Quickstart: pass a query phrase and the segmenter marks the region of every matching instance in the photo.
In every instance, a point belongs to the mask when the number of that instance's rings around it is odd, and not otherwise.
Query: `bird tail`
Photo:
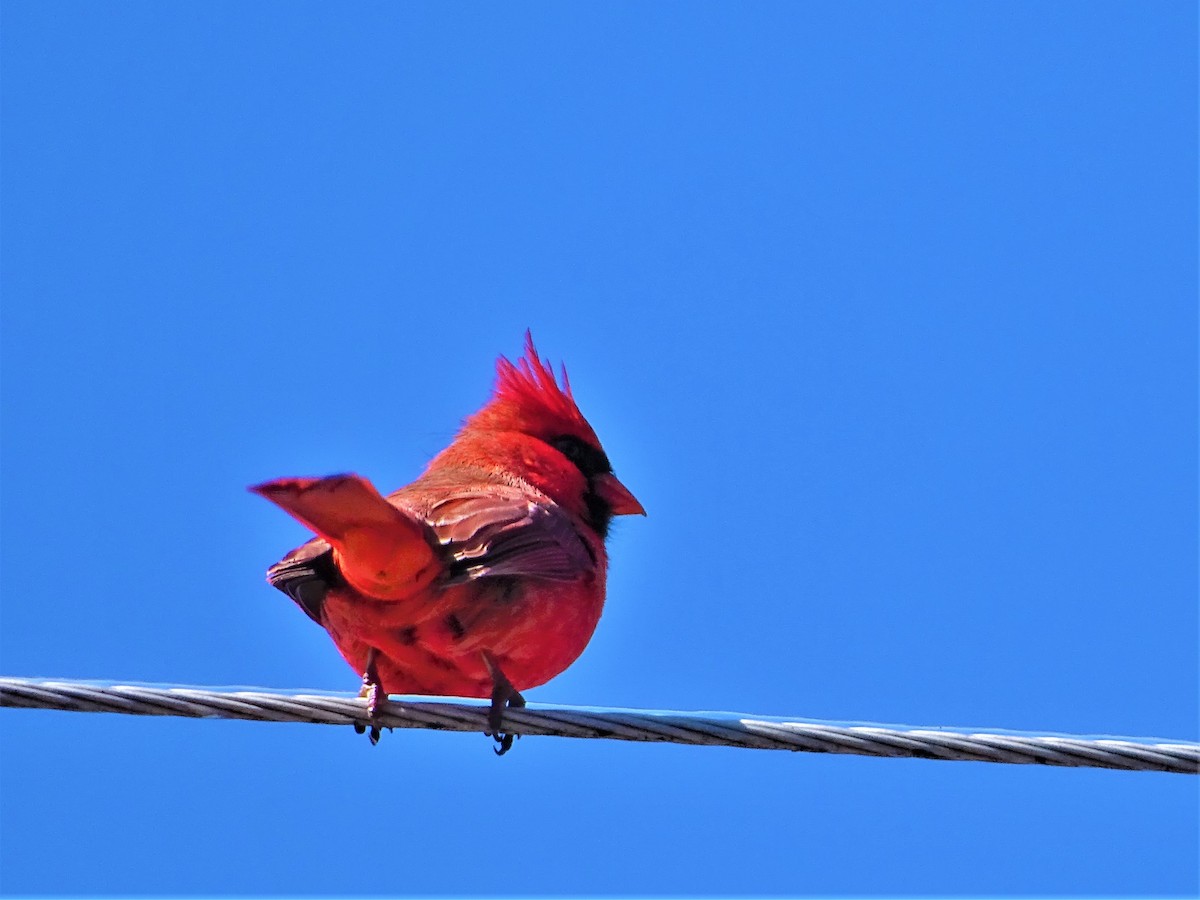
[[[321,478],[281,478],[251,487],[251,491],[275,503],[330,544],[339,570],[347,582],[360,593],[376,599],[404,599],[428,588],[442,568],[433,548],[431,533],[425,523],[388,502],[369,481],[352,473]]]

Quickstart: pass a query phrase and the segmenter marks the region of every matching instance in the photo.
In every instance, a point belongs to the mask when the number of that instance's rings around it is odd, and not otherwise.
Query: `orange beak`
[[[646,512],[640,503],[632,494],[612,473],[597,475],[593,481],[594,490],[609,506],[614,515],[622,515],[639,514],[645,516]]]

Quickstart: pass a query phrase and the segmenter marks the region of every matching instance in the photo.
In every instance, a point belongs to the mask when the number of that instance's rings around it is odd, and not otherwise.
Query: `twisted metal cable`
[[[547,706],[540,705],[505,711],[505,728],[526,735],[541,735],[866,755],[1200,774],[1200,743],[1055,735],[1041,736],[1007,732],[969,733],[950,730],[753,717],[729,713],[693,713]],[[361,724],[366,720],[365,700],[343,694],[286,694],[250,691],[0,678],[0,706],[78,711],[346,725]],[[374,723],[383,727],[486,732],[487,705],[403,697],[390,699]]]

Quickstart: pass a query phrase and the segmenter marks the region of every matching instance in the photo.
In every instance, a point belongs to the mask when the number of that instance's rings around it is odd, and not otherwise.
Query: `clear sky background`
[[[495,356],[517,354],[528,326],[545,354],[567,362],[579,402],[650,517],[617,525],[606,614],[586,654],[531,701],[1197,739],[1197,23],[1194,3],[802,3],[578,4],[46,3],[3,3],[3,514],[0,673],[24,676],[355,691],[358,680],[321,631],[262,580],[265,567],[306,537],[300,526],[244,488],[273,476],[359,471],[387,490],[409,481],[489,393]],[[395,732],[375,748],[346,728],[1,710],[0,723],[0,890],[4,893],[704,893],[735,894],[1194,893],[1199,889],[1197,780],[1179,776],[527,738],[501,760],[483,735]]]

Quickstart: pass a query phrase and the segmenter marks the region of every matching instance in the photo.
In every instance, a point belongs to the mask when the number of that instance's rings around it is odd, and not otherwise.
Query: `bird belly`
[[[370,650],[376,650],[375,668],[386,693],[490,697],[493,685],[484,656],[490,657],[518,691],[541,685],[567,668],[585,649],[600,618],[604,596],[604,582],[594,578],[572,582],[535,581],[527,578],[488,578],[436,591],[426,591],[423,597],[393,601],[372,600],[346,586],[330,591],[324,602],[322,622],[344,658],[360,674],[366,670]]]

